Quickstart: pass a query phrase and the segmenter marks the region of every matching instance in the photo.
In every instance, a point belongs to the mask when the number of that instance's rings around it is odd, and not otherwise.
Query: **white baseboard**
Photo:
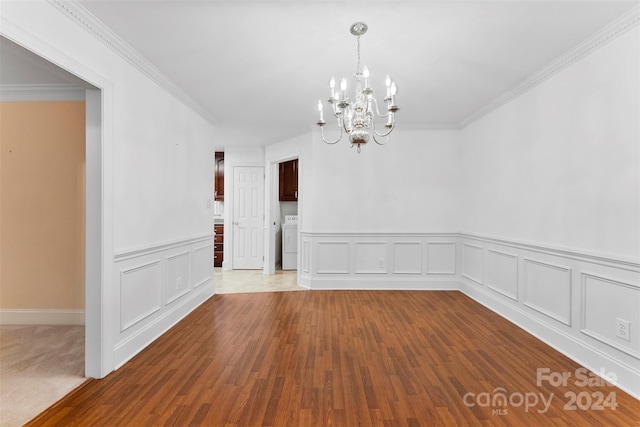
[[[43,309],[0,309],[0,325],[85,325],[85,310]]]
[[[459,281],[457,278],[445,279],[426,279],[424,276],[414,280],[408,279],[403,280],[396,277],[383,279],[339,278],[301,278],[301,285],[312,290],[455,290],[459,290]]]

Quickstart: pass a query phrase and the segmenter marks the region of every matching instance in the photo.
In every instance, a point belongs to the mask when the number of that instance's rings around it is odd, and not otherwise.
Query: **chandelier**
[[[356,146],[359,154],[362,145],[367,143],[371,137],[379,146],[388,143],[390,133],[395,129],[395,114],[399,109],[395,102],[395,97],[397,90],[396,85],[388,75],[386,79],[386,95],[384,99],[387,111],[384,115],[380,113],[377,100],[373,96],[373,90],[370,85],[369,70],[366,65],[361,68],[360,61],[360,36],[366,33],[368,26],[362,22],[356,22],[350,28],[350,33],[357,37],[357,67],[354,75],[355,83],[354,98],[347,98],[347,82],[345,78],[341,78],[340,87],[336,88],[335,78],[331,77],[329,84],[330,90],[329,107],[337,121],[341,133],[335,141],[328,141],[324,135],[324,129],[325,123],[323,113],[323,102],[319,99],[318,106],[320,118],[316,124],[320,127],[323,141],[328,144],[335,144],[341,140],[344,133],[348,134],[351,147]],[[376,119],[385,121],[384,130],[378,132],[376,125]]]

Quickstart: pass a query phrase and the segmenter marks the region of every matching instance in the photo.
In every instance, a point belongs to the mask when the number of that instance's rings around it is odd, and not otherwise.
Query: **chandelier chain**
[[[359,73],[361,68],[360,67],[361,63],[360,44],[360,36],[357,36],[357,67],[356,72]]]

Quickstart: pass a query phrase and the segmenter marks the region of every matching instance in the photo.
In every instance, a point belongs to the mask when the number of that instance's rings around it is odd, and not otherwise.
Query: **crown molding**
[[[41,85],[0,85],[0,102],[28,102],[51,101],[85,101],[85,89],[76,85],[64,84]]]
[[[522,82],[504,93],[477,111],[460,122],[459,128],[463,128],[525,93],[566,68],[637,26],[640,24],[640,5],[635,7],[584,41],[576,47],[565,53],[549,64],[530,76]]]
[[[48,0],[50,3],[78,25],[104,44],[125,60],[168,92],[188,107],[210,122],[215,123],[215,117],[206,109],[187,94],[134,49],[112,31],[75,0]]]

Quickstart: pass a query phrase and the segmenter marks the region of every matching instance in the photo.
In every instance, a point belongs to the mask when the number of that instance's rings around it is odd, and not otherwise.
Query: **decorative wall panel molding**
[[[456,242],[427,242],[427,273],[432,274],[446,274],[451,275],[456,274]]]
[[[119,366],[125,362],[214,293],[213,280],[213,234],[206,235],[120,252],[115,258],[114,267],[116,271],[115,297],[119,304],[117,319],[119,323],[118,333],[110,339],[114,344],[114,365]]]
[[[399,241],[393,243],[393,274],[408,274],[419,275],[423,273],[423,244],[419,241]]]
[[[350,263],[349,242],[343,241],[323,241],[317,243],[317,247],[316,249],[318,256],[315,271],[319,274],[348,274],[350,271]]]
[[[192,274],[193,276],[193,287],[196,288],[212,280],[212,271],[208,263],[213,259],[213,244],[209,244],[204,246],[196,247],[193,252]]]
[[[462,275],[476,283],[482,285],[483,283],[484,268],[483,251],[483,247],[474,245],[467,243],[462,243]]]
[[[310,272],[310,244],[309,240],[304,240],[302,243],[302,261],[301,265],[302,267],[301,269],[303,273],[309,274]]]
[[[640,333],[638,329],[640,325],[640,287],[603,277],[590,274],[581,273],[582,293],[582,327],[581,332],[603,343],[626,353],[640,360]],[[630,327],[626,329],[627,339],[616,335],[618,331],[617,318],[629,322]]]
[[[355,274],[387,274],[387,242],[355,242]]]
[[[485,283],[489,289],[491,289],[518,302],[518,256],[498,251],[491,249],[487,249],[487,256]]]
[[[513,250],[525,250],[531,253],[535,253],[553,256],[561,259],[572,260],[605,266],[636,272],[640,271],[640,263],[637,259],[617,257],[607,254],[574,250],[575,249],[548,245],[543,245],[538,242],[530,242],[518,240],[508,240],[504,238],[484,235],[479,235],[467,233],[459,233],[458,236],[465,242],[473,242],[473,244],[485,247],[493,246],[502,248],[507,252],[509,247]]]
[[[456,264],[458,237],[452,233],[312,233],[301,232],[302,251],[299,256],[302,261],[302,270],[300,276],[301,285],[315,289],[458,289],[458,280]]]
[[[524,279],[525,301],[524,305],[533,309],[543,314],[568,326],[571,326],[571,269],[564,267],[541,262],[529,259],[524,259]]]
[[[120,332],[124,331],[157,311],[161,309],[161,281],[162,275],[160,261],[161,260],[157,259],[147,263],[120,271]]]
[[[189,279],[190,271],[189,252],[187,251],[166,257],[165,278],[165,286],[166,304],[170,304],[177,299],[186,294],[190,291],[190,285],[191,281]]]

